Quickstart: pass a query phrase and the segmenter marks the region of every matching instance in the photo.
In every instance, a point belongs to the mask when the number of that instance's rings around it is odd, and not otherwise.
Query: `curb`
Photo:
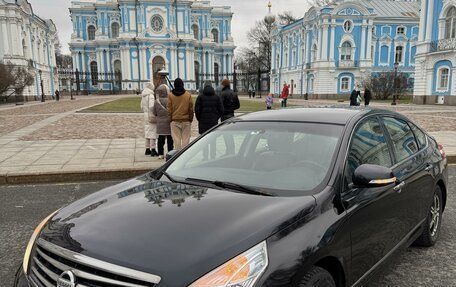
[[[155,167],[153,167],[146,169],[142,168],[136,169],[114,170],[79,171],[59,172],[47,172],[30,174],[32,173],[9,173],[5,175],[0,175],[0,185],[12,185],[35,184],[53,183],[74,182],[96,181],[101,180],[125,180],[153,171]]]

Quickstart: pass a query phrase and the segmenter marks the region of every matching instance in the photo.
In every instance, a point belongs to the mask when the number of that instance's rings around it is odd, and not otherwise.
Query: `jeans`
[[[287,107],[287,99],[282,99],[281,106],[282,107]]]
[[[173,122],[175,121],[171,122],[171,132],[175,147],[176,150],[180,150],[189,144],[190,140],[191,132],[191,123],[189,122]]]
[[[173,139],[171,135],[159,135],[158,140],[158,154],[160,155],[164,155],[164,150],[165,140],[167,143],[167,148],[168,152],[172,151],[174,148],[174,144]]]

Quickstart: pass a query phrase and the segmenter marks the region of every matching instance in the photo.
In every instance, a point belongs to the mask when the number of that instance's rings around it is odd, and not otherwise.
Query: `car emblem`
[[[65,271],[58,278],[56,287],[75,287],[75,278],[74,274],[70,271]]]

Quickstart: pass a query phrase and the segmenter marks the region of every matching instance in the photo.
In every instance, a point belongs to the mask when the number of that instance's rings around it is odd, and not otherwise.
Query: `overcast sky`
[[[211,0],[212,5],[230,5],[234,14],[234,18],[232,24],[232,31],[236,46],[247,46],[246,32],[254,25],[255,21],[262,19],[267,13],[267,6],[268,0]],[[52,19],[56,25],[59,32],[60,40],[62,44],[64,53],[69,53],[67,44],[70,40],[72,29],[72,24],[69,15],[69,8],[72,0],[28,0],[32,5],[34,12],[42,18],[48,19]],[[271,11],[275,14],[288,10],[292,12],[295,17],[299,18],[303,17],[309,6],[306,0],[272,0],[273,7]]]

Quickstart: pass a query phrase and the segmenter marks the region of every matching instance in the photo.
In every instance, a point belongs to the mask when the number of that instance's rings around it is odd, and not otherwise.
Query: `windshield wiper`
[[[163,169],[163,170],[160,171],[159,174],[164,175],[173,183],[174,183],[178,182],[170,175],[166,172],[167,171]]]
[[[260,191],[254,188],[247,186],[235,183],[219,181],[214,181],[201,179],[191,178],[186,178],[186,181],[194,182],[198,183],[209,184],[222,188],[230,189],[250,194],[266,196],[273,196],[275,195],[266,192]]]

